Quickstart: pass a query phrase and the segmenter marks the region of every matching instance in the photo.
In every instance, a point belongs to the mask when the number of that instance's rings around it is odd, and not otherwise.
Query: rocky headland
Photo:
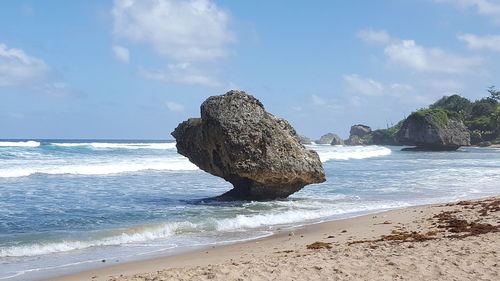
[[[231,91],[223,95],[209,97],[201,106],[201,118],[192,118],[179,124],[172,134],[177,142],[176,146],[179,153],[185,156],[201,169],[213,175],[221,177],[232,184],[235,188],[216,198],[222,200],[264,200],[280,198],[284,198],[301,189],[307,184],[325,182],[325,175],[321,162],[317,153],[307,149],[301,144],[294,128],[285,120],[266,112],[261,102],[252,96],[242,91]]]
[[[371,130],[369,126],[359,124],[351,127],[350,135],[348,139],[344,141],[346,145],[411,145],[417,147],[410,150],[454,150],[461,146],[474,145],[481,147],[500,147],[500,92],[491,86],[488,90],[490,96],[475,101],[471,101],[458,95],[445,96],[429,106],[428,109],[423,109],[412,113],[409,117],[386,129]],[[405,124],[403,132],[403,124]]]
[[[398,134],[399,142],[406,145],[416,146],[406,150],[445,151],[450,150],[455,150],[462,146],[470,145],[470,135],[464,123],[460,120],[458,115],[448,111],[440,109],[427,109],[412,113],[403,123],[401,128]]]

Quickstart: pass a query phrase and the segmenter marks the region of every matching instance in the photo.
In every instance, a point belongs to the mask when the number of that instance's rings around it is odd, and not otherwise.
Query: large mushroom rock
[[[351,126],[349,139],[345,141],[346,146],[347,145],[364,145],[371,144],[372,142],[372,137],[371,135],[372,131],[370,127],[365,125],[359,124]]]
[[[459,146],[470,145],[470,135],[466,127],[456,114],[442,109],[427,109],[412,113],[404,122],[398,134],[399,141],[401,144],[417,146],[414,148],[404,150],[416,150],[437,151],[456,150]]]
[[[340,145],[344,145],[344,142],[341,137],[333,133],[328,133],[320,137],[320,139],[315,141],[316,144],[321,144]]]
[[[200,168],[213,175],[218,176],[233,184],[234,188],[217,198],[223,200],[243,199],[248,200],[262,200],[280,198],[284,198],[301,189],[308,184],[324,182],[325,177],[323,168],[317,153],[311,150],[307,150],[300,143],[295,131],[287,121],[266,112],[261,102],[252,96],[240,91],[231,91],[223,95],[209,97],[201,106],[201,118],[192,118],[179,124],[172,134],[177,142],[177,150]]]

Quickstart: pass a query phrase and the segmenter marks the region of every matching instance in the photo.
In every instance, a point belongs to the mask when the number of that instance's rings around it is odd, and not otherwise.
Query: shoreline
[[[472,145],[468,147],[479,148],[496,148],[494,149],[500,148],[500,144],[493,144],[488,146],[484,146]]]
[[[427,247],[432,244],[440,248],[450,247],[455,248],[464,245],[472,249],[489,245],[493,250],[485,260],[493,261],[489,270],[498,273],[498,265],[494,261],[498,261],[499,245],[495,245],[500,237],[498,205],[500,196],[458,202],[426,205],[386,211],[344,219],[324,222],[291,229],[282,229],[270,236],[253,240],[218,246],[162,257],[107,266],[95,269],[48,279],[46,281],[79,280],[111,280],[115,281],[130,280],[152,280],[156,277],[168,280],[192,279],[203,280],[209,279],[224,280],[260,280],[252,278],[251,270],[263,279],[268,279],[279,274],[278,280],[292,280],[294,275],[307,277],[311,274],[317,278],[331,270],[333,275],[339,270],[348,275],[344,280],[357,280],[348,278],[356,275],[359,269],[354,269],[348,264],[344,264],[349,258],[339,259],[341,253],[352,255],[358,253],[374,252],[372,256],[379,256],[379,259],[391,259],[395,253],[388,254],[387,250],[407,251],[411,249],[425,252],[436,247]],[[444,233],[433,224],[440,223],[439,218],[443,214],[456,214],[479,223],[494,225],[493,231],[478,235],[470,235],[461,239],[446,238],[454,232]],[[429,274],[426,270],[421,277],[445,280],[443,276]],[[495,202],[494,209],[485,211],[483,205]],[[369,257],[358,257],[360,265]],[[301,270],[291,267],[290,264],[301,265]],[[402,256],[398,259],[413,259],[417,257]],[[453,255],[444,251],[442,255],[447,255],[447,260]],[[386,269],[390,272],[395,269],[389,264]],[[316,264],[303,267],[302,263],[312,263]],[[475,270],[482,274],[489,269]],[[464,281],[473,277],[463,275]],[[369,261],[365,266],[369,265],[378,261]],[[423,241],[413,242],[417,237]],[[326,257],[333,262],[325,262]],[[398,242],[396,238],[405,240]],[[421,258],[427,256],[420,253]],[[464,259],[458,255],[456,259]],[[484,253],[480,258],[485,259]],[[349,268],[342,268],[343,264]],[[396,275],[401,273],[396,270]],[[448,269],[448,263],[444,268]]]

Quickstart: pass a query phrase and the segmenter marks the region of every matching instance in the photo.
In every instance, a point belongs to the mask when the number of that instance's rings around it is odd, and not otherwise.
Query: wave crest
[[[176,234],[176,232],[185,229],[189,229],[196,226],[189,222],[172,222],[154,226],[142,226],[126,230],[119,234],[113,235],[92,240],[80,240],[66,241],[47,243],[39,243],[20,246],[13,246],[0,249],[0,257],[12,257],[35,256],[53,253],[64,252],[75,250],[79,250],[92,247],[109,246],[115,246],[130,243],[139,243],[163,238],[167,238]]]
[[[368,146],[337,146],[313,145],[307,147],[316,151],[318,154],[322,162],[325,162],[331,160],[338,160],[361,159],[370,158],[384,156],[391,154],[391,150],[386,147],[374,145]]]
[[[36,147],[40,146],[40,142],[34,141],[18,141],[14,142],[10,141],[1,141],[0,143],[0,147]]]
[[[181,171],[198,170],[198,167],[193,164],[186,159],[179,157],[167,159],[148,159],[147,161],[136,163],[106,163],[102,164],[98,163],[76,164],[57,166],[43,165],[28,167],[9,168],[0,170],[0,178],[29,176],[35,174],[46,174],[57,175],[61,174],[82,175],[105,175],[132,172],[137,172],[146,170],[169,171]]]
[[[90,147],[96,149],[173,149],[176,147],[176,143],[114,143],[92,142],[87,143],[50,143],[54,146],[69,147]]]

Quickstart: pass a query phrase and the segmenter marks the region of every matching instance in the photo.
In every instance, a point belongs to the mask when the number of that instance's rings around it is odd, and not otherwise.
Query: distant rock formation
[[[356,135],[352,135],[354,136],[350,136],[349,139],[345,140],[345,144],[350,146],[361,145],[367,144],[358,136]]]
[[[347,145],[367,145],[372,144],[371,132],[372,132],[371,128],[368,126],[360,124],[356,125],[353,125],[350,130],[350,134],[349,139],[345,141],[346,146]]]
[[[335,134],[334,133],[334,138],[332,140],[330,144],[333,145],[343,145],[345,144],[343,139],[339,136]]]
[[[317,144],[321,144],[340,145],[344,145],[344,142],[341,137],[333,133],[329,133],[324,135],[318,140],[314,142]]]
[[[299,142],[302,144],[307,145],[311,145],[312,143],[312,142],[308,137],[304,136],[298,136]]]
[[[492,145],[493,143],[490,141],[483,141],[481,142],[480,142],[476,145],[482,147],[487,147]]]
[[[361,138],[371,133],[372,131],[370,127],[365,125],[359,124],[357,125],[355,125],[351,126],[350,132],[350,136],[356,135],[357,136],[361,137]]]
[[[462,146],[470,145],[470,135],[465,125],[459,119],[457,114],[441,109],[427,109],[412,113],[403,123],[398,135],[399,141],[402,144],[415,146],[417,147],[403,150],[414,150],[437,151],[455,150]]]
[[[222,200],[262,200],[280,198],[284,198],[299,190],[308,184],[325,182],[325,175],[321,162],[317,153],[311,150],[307,150],[299,143],[299,139],[291,125],[285,120],[266,112],[261,102],[252,96],[240,91],[231,91],[223,95],[209,97],[201,106],[201,118],[192,118],[179,124],[172,134],[177,142],[176,146],[179,153],[185,156],[203,170],[213,175],[221,177],[234,185],[233,189],[216,198]]]
[[[397,131],[393,132],[388,129],[384,129],[380,130],[375,130],[371,132],[371,144],[376,145],[393,145],[395,146],[400,145],[396,135]]]

